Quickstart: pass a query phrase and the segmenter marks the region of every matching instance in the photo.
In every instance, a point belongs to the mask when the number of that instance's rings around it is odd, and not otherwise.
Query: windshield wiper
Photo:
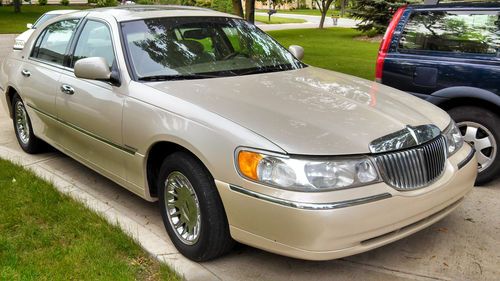
[[[177,74],[173,75],[156,75],[139,77],[138,80],[141,81],[162,81],[181,80],[199,79],[214,78],[218,77],[220,76],[205,74]]]
[[[264,67],[253,68],[249,70],[239,73],[239,75],[247,75],[264,73],[277,72],[295,69],[290,65],[285,64],[285,65],[266,66]]]

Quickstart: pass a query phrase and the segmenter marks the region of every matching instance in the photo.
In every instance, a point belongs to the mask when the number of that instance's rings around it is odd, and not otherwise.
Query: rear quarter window
[[[410,17],[404,29],[400,39],[398,49],[402,52],[410,52],[429,51],[444,52],[460,54],[476,54],[494,56],[499,56],[500,40],[500,11],[415,11]]]

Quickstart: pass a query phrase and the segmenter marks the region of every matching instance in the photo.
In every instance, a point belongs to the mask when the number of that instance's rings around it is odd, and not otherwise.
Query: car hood
[[[312,67],[297,70],[222,78],[147,83],[152,87],[208,110],[247,128],[273,142],[289,154],[312,155],[340,155],[368,153],[370,141],[405,128],[408,125],[434,124],[442,130],[449,124],[450,118],[445,112],[431,104],[405,93],[378,83],[347,75]]]

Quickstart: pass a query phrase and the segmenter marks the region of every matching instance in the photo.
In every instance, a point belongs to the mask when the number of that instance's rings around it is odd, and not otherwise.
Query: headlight
[[[370,158],[365,156],[357,157],[341,157],[333,159],[317,158],[308,159],[301,157],[288,157],[283,155],[245,150],[241,150],[236,154],[237,169],[242,176],[250,180],[269,185],[285,189],[297,191],[324,191],[348,188],[371,184],[380,181],[378,172],[373,162]]]
[[[25,41],[23,40],[16,40],[18,39],[15,40],[14,49],[15,49],[19,50],[24,48]]]
[[[462,147],[464,142],[462,135],[460,131],[454,121],[452,120],[450,124],[444,131],[443,134],[446,138],[447,150],[448,158],[452,155]]]

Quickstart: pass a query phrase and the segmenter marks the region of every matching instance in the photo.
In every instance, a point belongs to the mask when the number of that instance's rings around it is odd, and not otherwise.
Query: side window
[[[403,52],[406,51],[437,51],[457,53],[467,53],[489,55],[497,55],[500,47],[500,13],[497,11],[429,11],[425,12],[416,12],[412,14],[404,30],[399,43],[399,50]]]
[[[78,39],[76,47],[73,55],[72,68],[79,59],[91,57],[104,57],[111,69],[115,59],[114,49],[112,43],[110,30],[106,24],[101,22],[89,20],[85,25]]]
[[[54,23],[46,27],[37,40],[32,56],[39,59],[61,65],[63,65],[65,53],[71,38],[78,24],[79,19],[72,19],[70,20],[65,20]]]

